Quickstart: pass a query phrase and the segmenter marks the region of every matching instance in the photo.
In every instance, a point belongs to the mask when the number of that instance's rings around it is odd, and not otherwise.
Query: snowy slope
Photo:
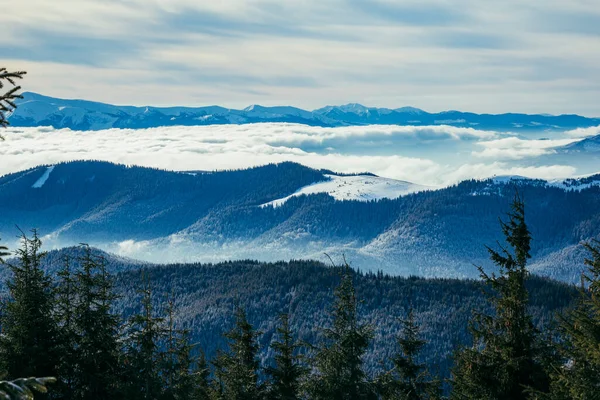
[[[289,196],[266,203],[261,205],[261,207],[270,206],[276,207],[280,206],[292,197],[296,196],[322,193],[326,193],[338,200],[351,200],[366,201],[386,198],[393,199],[408,194],[431,189],[431,187],[414,184],[409,182],[379,177],[371,175],[344,176],[332,175],[324,175],[330,180],[306,186]]]
[[[51,166],[46,169],[46,170],[42,176],[32,185],[32,188],[41,188],[45,184],[53,170],[54,170],[55,166]]]

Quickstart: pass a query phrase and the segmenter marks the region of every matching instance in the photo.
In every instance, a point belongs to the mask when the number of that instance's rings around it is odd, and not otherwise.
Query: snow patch
[[[432,189],[435,188],[414,184],[409,182],[368,175],[347,176],[329,175],[325,175],[328,180],[303,187],[291,195],[283,198],[274,200],[261,205],[261,207],[271,206],[276,207],[283,205],[286,201],[293,197],[321,193],[326,193],[338,200],[352,200],[365,201],[382,199],[386,198],[393,199],[409,194]]]
[[[45,184],[49,177],[52,171],[54,170],[55,166],[51,166],[46,169],[46,170],[42,176],[32,185],[32,188],[40,188]]]

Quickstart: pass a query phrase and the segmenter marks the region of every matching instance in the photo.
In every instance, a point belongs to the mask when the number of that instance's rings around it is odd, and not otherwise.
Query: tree
[[[58,367],[58,375],[59,379],[55,393],[59,393],[59,398],[66,400],[75,398],[75,386],[76,382],[75,373],[75,367],[78,359],[77,350],[78,335],[75,324],[76,288],[76,284],[71,267],[71,258],[66,255],[63,258],[63,265],[57,274],[58,278],[58,283],[56,289],[57,298],[56,303],[55,312],[60,334],[59,341],[60,361]]]
[[[560,349],[564,359],[560,365],[555,366],[553,373],[550,394],[547,398],[554,399],[571,399],[578,400],[600,398],[599,390],[600,386],[600,241],[594,240],[593,242],[584,244],[585,248],[590,252],[591,258],[584,260],[588,268],[588,275],[584,275],[584,279],[588,284],[587,288],[582,288],[580,301],[576,308],[561,318],[561,331],[564,342]]]
[[[194,380],[193,384],[195,397],[194,398],[198,400],[201,399],[211,399],[215,397],[214,391],[212,390],[210,378],[210,369],[204,353],[203,351],[200,351],[200,355],[197,359],[195,367],[192,373]]]
[[[57,380],[54,378],[48,377],[46,378],[22,378],[12,381],[0,381],[0,398],[7,400],[33,400],[35,391],[42,393],[47,393],[46,384],[53,383]]]
[[[373,328],[366,324],[359,324],[357,310],[358,303],[355,292],[352,273],[349,267],[346,263],[342,269],[341,282],[334,292],[335,300],[332,312],[333,326],[323,331],[325,342],[317,350],[313,363],[315,373],[309,382],[308,389],[311,398],[332,400],[363,399],[375,398],[375,391],[363,368],[363,357],[373,336]]]
[[[139,291],[142,296],[142,313],[132,316],[129,321],[129,326],[127,334],[127,345],[125,359],[127,367],[127,387],[125,391],[125,398],[132,400],[152,400],[161,398],[163,391],[162,379],[160,373],[161,354],[159,348],[160,342],[164,337],[164,331],[163,326],[164,318],[155,316],[152,303],[153,297],[152,287],[143,275],[144,287]]]
[[[45,253],[41,252],[41,242],[35,229],[30,239],[23,233],[21,239],[21,248],[16,251],[16,260],[8,266],[13,275],[7,282],[10,298],[4,302],[0,319],[3,334],[0,337],[0,358],[3,366],[9,378],[14,379],[21,377],[42,376],[55,376],[59,362],[58,345],[58,332],[53,313],[55,297],[51,278],[41,269],[40,262]]]
[[[440,382],[431,378],[425,365],[417,363],[417,358],[426,342],[419,338],[419,329],[415,322],[413,312],[411,308],[406,319],[402,321],[402,333],[397,337],[397,342],[400,352],[392,359],[393,369],[382,375],[380,380],[382,399],[387,400],[415,400],[436,399],[440,397]]]
[[[256,332],[248,321],[245,311],[238,305],[236,305],[235,318],[235,325],[233,329],[224,335],[228,340],[228,352],[219,351],[217,356],[213,363],[215,367],[215,374],[217,382],[217,394],[218,398],[230,400],[256,400],[263,399],[264,391],[263,385],[259,384],[259,374],[258,347],[257,338],[261,332]]]
[[[5,257],[10,255],[9,251],[8,253],[8,249],[6,246],[0,245],[0,264],[4,264],[4,261],[2,257]]]
[[[279,336],[279,340],[272,343],[271,346],[275,351],[275,366],[267,368],[266,371],[271,377],[272,383],[269,393],[271,398],[278,400],[295,400],[300,398],[300,385],[303,378],[308,372],[308,368],[302,364],[303,357],[297,354],[297,350],[301,347],[300,343],[294,339],[289,323],[289,318],[288,314],[280,314],[280,326],[276,329]]]
[[[482,267],[478,267],[481,277],[494,294],[489,294],[489,300],[495,311],[494,315],[476,314],[470,325],[473,341],[472,347],[463,349],[457,352],[453,373],[453,385],[452,398],[461,399],[507,399],[515,400],[528,398],[528,389],[547,391],[548,378],[544,368],[544,356],[546,348],[539,341],[538,334],[527,311],[528,297],[525,281],[528,276],[527,261],[530,256],[530,248],[531,236],[526,224],[524,204],[517,194],[512,204],[508,222],[500,221],[502,230],[512,251],[499,244],[501,251],[496,251],[488,247],[491,259],[498,267],[499,275],[485,273]]]
[[[189,331],[175,328],[175,303],[172,296],[168,301],[166,339],[166,350],[162,353],[161,362],[161,372],[164,383],[163,388],[164,392],[162,398],[166,400],[188,400],[197,399],[203,385],[203,379],[207,378],[201,370],[199,374],[191,373],[191,367],[193,362],[191,354],[193,347],[189,342]]]
[[[118,391],[118,386],[120,350],[119,338],[120,324],[120,317],[112,312],[113,304],[117,297],[114,293],[112,280],[106,270],[106,261],[101,257],[94,257],[89,246],[82,245],[84,253],[79,260],[81,268],[74,276],[76,301],[74,311],[73,324],[77,335],[76,344],[75,392],[78,399],[113,399]]]
[[[5,127],[9,125],[8,119],[6,114],[14,111],[17,107],[14,100],[24,98],[18,93],[21,87],[16,85],[15,81],[18,79],[22,79],[26,72],[24,71],[10,72],[5,68],[0,68],[0,89],[4,89],[4,88],[8,82],[13,87],[0,94],[0,127]],[[4,139],[0,134],[0,140]]]

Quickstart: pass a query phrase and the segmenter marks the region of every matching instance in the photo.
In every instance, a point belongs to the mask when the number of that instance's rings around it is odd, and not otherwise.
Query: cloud
[[[0,16],[6,34],[0,36],[0,47],[6,67],[29,70],[24,86],[29,90],[59,97],[84,98],[118,104],[192,105],[221,104],[234,108],[256,103],[271,105],[292,104],[306,109],[355,101],[370,105],[392,107],[411,105],[435,112],[451,108],[479,112],[540,112],[594,114],[599,109],[600,85],[595,77],[600,61],[594,49],[600,46],[598,31],[600,13],[593,1],[575,0],[567,3],[555,0],[525,5],[515,0],[490,4],[470,0],[442,1],[345,0],[286,2],[271,0],[223,0],[215,3],[186,0],[62,0],[59,5],[45,0],[21,0]]]
[[[187,127],[180,126],[134,130],[124,129],[111,129],[99,131],[73,131],[66,129],[56,130],[49,128],[10,128],[3,133],[7,140],[0,145],[0,175],[41,165],[73,160],[99,160],[177,170],[216,170],[251,167],[273,162],[292,161],[316,168],[323,168],[341,172],[372,172],[381,176],[433,186],[447,185],[465,179],[510,174],[517,174],[535,177],[556,178],[575,174],[575,168],[568,165],[519,165],[513,160],[529,155],[536,155],[535,150],[544,151],[550,147],[572,139],[548,141],[527,141],[496,132],[446,126],[422,127],[375,126],[328,128],[276,123],[272,124],[222,125]],[[484,150],[517,153],[504,162],[481,163],[481,155],[473,152],[474,146],[485,146]]]
[[[508,159],[517,160],[532,157],[536,157],[555,153],[554,148],[567,145],[576,141],[578,139],[530,140],[526,140],[515,137],[511,137],[488,141],[483,141],[476,144],[485,148],[481,151],[473,151],[473,156],[479,158]]]
[[[600,125],[595,127],[583,128],[579,128],[565,132],[566,135],[576,138],[585,138],[587,137],[600,135]]]

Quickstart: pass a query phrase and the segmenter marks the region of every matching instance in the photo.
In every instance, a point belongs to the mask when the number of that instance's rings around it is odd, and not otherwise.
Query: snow
[[[317,183],[303,187],[291,195],[283,198],[274,200],[261,205],[261,207],[271,206],[276,207],[283,205],[289,199],[296,196],[322,193],[326,193],[338,200],[352,200],[365,201],[382,199],[386,198],[393,199],[409,194],[434,188],[415,184],[409,182],[368,175],[347,176],[329,175],[325,175],[329,180]]]
[[[46,171],[44,173],[32,186],[32,188],[40,188],[45,184],[49,177],[52,171],[54,170],[55,166],[49,166],[51,167],[47,167]]]

